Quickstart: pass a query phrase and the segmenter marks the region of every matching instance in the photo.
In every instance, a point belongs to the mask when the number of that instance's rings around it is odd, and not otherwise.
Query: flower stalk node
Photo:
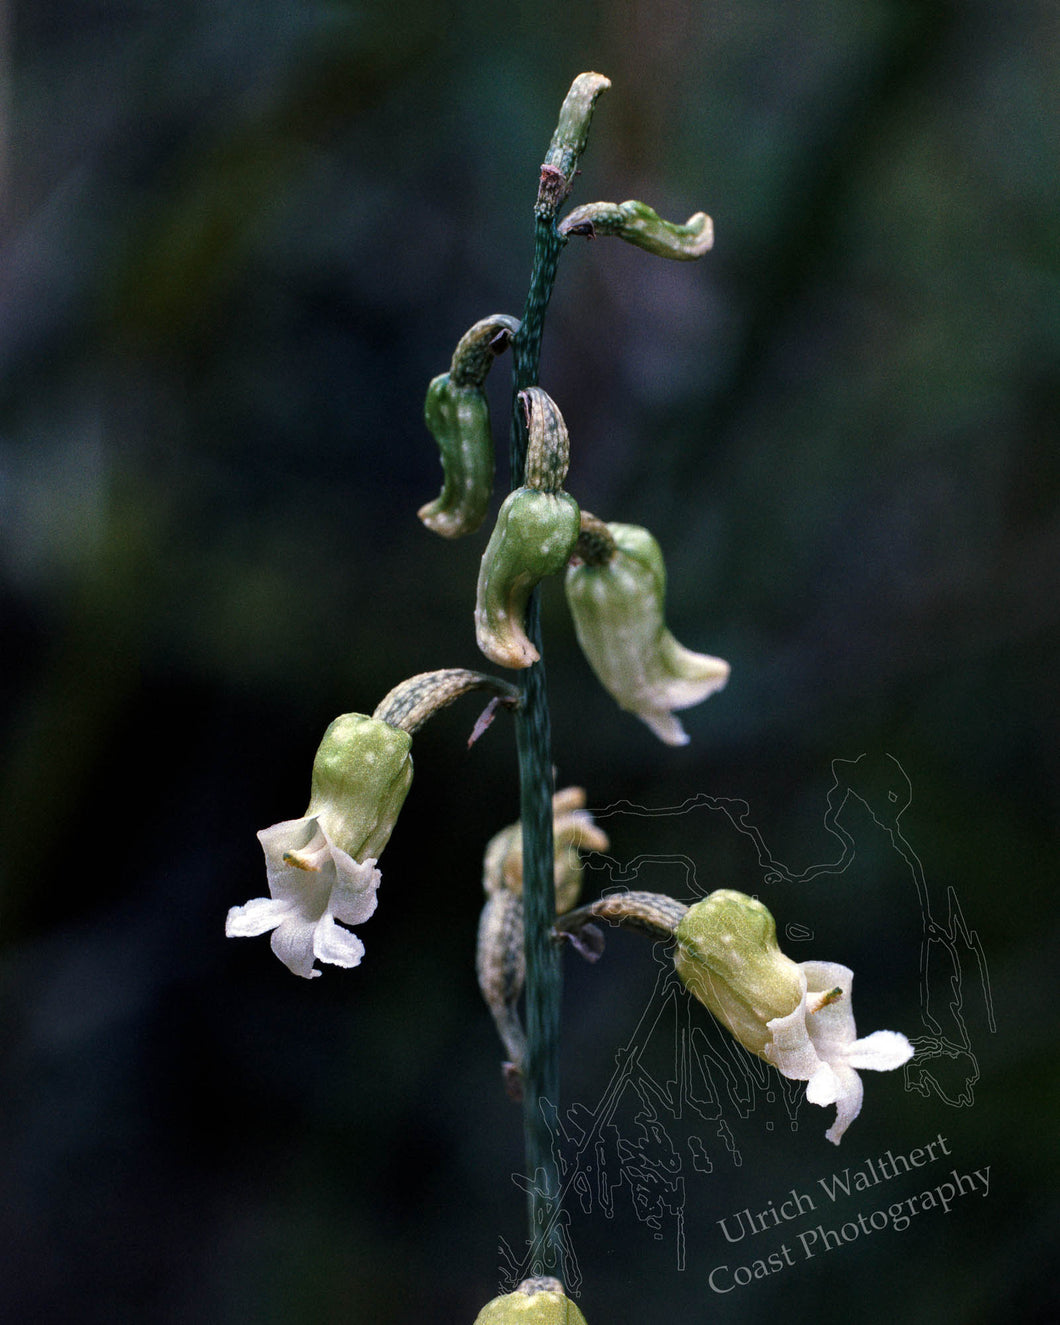
[[[608,525],[603,521],[583,509],[581,513],[579,534],[572,557],[572,564],[583,564],[593,566],[602,566],[608,564],[615,556],[617,545]]]
[[[673,941],[678,926],[688,911],[686,904],[666,895],[643,891],[621,890],[604,896],[582,907],[557,917],[552,936],[559,938],[577,936],[592,920],[604,920],[613,925],[637,931],[657,941]]]

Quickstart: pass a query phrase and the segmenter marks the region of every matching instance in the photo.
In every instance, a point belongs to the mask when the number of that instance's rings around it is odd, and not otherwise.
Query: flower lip
[[[380,874],[373,857],[359,862],[333,843],[315,815],[276,824],[257,833],[265,854],[270,895],[230,909],[226,922],[227,937],[250,937],[272,931],[271,945],[275,954],[293,973],[309,979],[320,975],[315,960],[345,967],[358,966],[365,952],[362,940],[343,926],[362,923],[375,912]]]
[[[913,1055],[914,1049],[905,1036],[894,1031],[878,1031],[858,1040],[851,996],[854,972],[838,963],[812,961],[798,964],[806,988],[798,1007],[786,1017],[774,1019],[767,1024],[773,1038],[761,1055],[789,1079],[807,1081],[807,1100],[820,1106],[837,1105],[836,1121],[825,1136],[836,1145],[861,1111],[864,1089],[857,1070],[887,1071],[903,1066]]]

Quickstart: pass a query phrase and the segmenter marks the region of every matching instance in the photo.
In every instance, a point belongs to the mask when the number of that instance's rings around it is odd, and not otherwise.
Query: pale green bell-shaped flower
[[[734,890],[718,890],[691,907],[678,924],[676,932],[675,966],[685,985],[744,1046],[760,1056],[770,1041],[769,1021],[788,1015],[798,1006],[804,987],[799,967],[779,950],[773,916],[761,902]]]
[[[485,1305],[476,1317],[473,1325],[587,1325],[585,1318],[577,1306],[566,1295],[562,1284],[557,1278],[539,1277],[523,1281],[515,1291],[495,1298]]]
[[[564,571],[579,536],[580,512],[576,499],[562,489],[571,453],[566,425],[556,403],[539,387],[533,385],[520,393],[528,423],[528,442],[523,485],[511,492],[502,504],[480,564],[474,616],[477,644],[485,656],[500,666],[524,670],[539,660],[540,653],[526,631],[526,614],[531,592],[544,577]]]
[[[580,540],[565,579],[566,594],[581,649],[598,679],[621,707],[641,718],[662,741],[673,746],[688,743],[689,737],[674,712],[697,704],[726,685],[731,668],[723,659],[685,649],[665,626],[664,614],[666,575],[661,549],[649,531],[637,526],[599,521],[583,512],[582,520],[587,546]]]
[[[374,913],[381,874],[375,865],[393,830],[413,777],[410,734],[377,718],[347,713],[329,725],[314,760],[309,808],[301,818],[278,823],[257,833],[266,857],[269,895],[230,909],[225,925],[228,937],[256,936],[272,930],[271,949],[292,972],[308,979],[319,975],[315,960],[346,967],[358,966],[365,952],[362,940],[343,926],[363,923]]]
[[[733,890],[719,890],[692,906],[676,925],[675,967],[684,984],[742,1044],[791,1079],[807,1081],[807,1100],[820,1106],[837,1105],[836,1122],[825,1134],[836,1145],[861,1108],[864,1090],[857,1069],[893,1070],[911,1059],[914,1050],[903,1034],[882,1030],[858,1040],[851,1002],[853,973],[847,967],[831,962],[795,963],[778,949],[774,918],[761,902]]]

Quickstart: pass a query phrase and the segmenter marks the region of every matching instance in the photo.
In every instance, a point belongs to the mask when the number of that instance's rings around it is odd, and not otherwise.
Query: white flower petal
[[[260,831],[257,835],[265,853],[269,891],[274,898],[295,901],[301,913],[315,919],[324,913],[335,878],[331,844],[314,816],[284,822]]]
[[[680,720],[664,708],[657,709],[648,705],[640,706],[630,705],[626,706],[637,715],[661,741],[672,746],[688,745],[690,739]]]
[[[819,1070],[822,1063],[807,1029],[805,977],[799,969],[804,988],[800,1002],[790,1014],[769,1020],[766,1025],[771,1037],[763,1051],[763,1056],[785,1076],[794,1080],[811,1080]]]
[[[257,837],[262,846],[267,858],[281,859],[285,852],[305,850],[319,831],[316,817],[303,816],[297,819],[279,822],[257,832]]]
[[[881,1030],[855,1042],[846,1052],[845,1061],[852,1068],[885,1071],[900,1067],[914,1055],[913,1047],[903,1034],[891,1031]]]
[[[830,1065],[822,1062],[807,1082],[806,1095],[808,1102],[821,1106],[826,1106],[836,1102],[844,1090],[839,1077]]]
[[[273,933],[271,943],[272,951],[293,973],[304,978],[312,978],[320,975],[319,971],[314,969],[314,946],[317,921],[292,918],[284,921]]]
[[[331,914],[326,914],[316,926],[313,941],[313,951],[316,957],[323,961],[343,967],[353,967],[359,965],[364,954],[364,945],[356,935],[338,925]]]
[[[331,847],[336,875],[327,909],[335,918],[346,924],[360,924],[370,918],[378,904],[377,889],[381,880],[381,873],[376,867],[375,858],[359,862],[337,847]]]
[[[669,709],[683,709],[694,706],[725,687],[730,675],[730,665],[722,659],[709,655],[697,653],[684,647],[667,630],[661,638],[661,655],[665,668],[664,677],[657,680],[653,690],[653,700]]]
[[[226,918],[225,932],[227,937],[248,937],[257,936],[275,928],[289,918],[297,914],[297,905],[289,900],[277,900],[270,898],[256,898],[241,906],[231,907]]]
[[[827,1139],[838,1145],[846,1129],[856,1118],[860,1112],[863,1098],[863,1085],[857,1073],[849,1067],[842,1066],[834,1070],[840,1086],[840,1092],[836,1098],[837,1114],[835,1123],[825,1133]]]

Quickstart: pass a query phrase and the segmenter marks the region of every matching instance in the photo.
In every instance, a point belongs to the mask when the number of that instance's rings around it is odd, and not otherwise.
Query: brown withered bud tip
[[[569,193],[571,186],[562,170],[555,166],[543,164],[541,168],[536,208],[540,214],[543,210],[553,215]]]
[[[594,963],[602,956],[606,946],[603,932],[595,924],[585,924],[577,931],[552,930],[553,941],[568,943],[587,962]]]
[[[521,1068],[515,1062],[507,1061],[501,1065],[502,1078],[507,1098],[511,1103],[522,1103],[524,1096],[524,1082]]]
[[[558,1278],[539,1276],[524,1280],[518,1286],[517,1291],[527,1296],[533,1296],[543,1292],[558,1293],[565,1294],[564,1285]]]
[[[501,696],[495,696],[489,702],[477,719],[467,743],[469,749],[482,736],[492,723],[498,707],[503,704],[510,709],[518,708],[521,701],[513,698]]]

